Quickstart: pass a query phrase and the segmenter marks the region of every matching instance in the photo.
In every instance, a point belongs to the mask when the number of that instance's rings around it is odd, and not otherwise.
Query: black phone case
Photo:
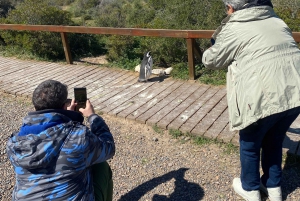
[[[79,108],[85,108],[86,106],[87,97],[87,93],[86,88],[82,87],[83,88],[74,88],[74,95],[75,101],[77,104],[77,106],[75,108],[76,111],[79,111]]]

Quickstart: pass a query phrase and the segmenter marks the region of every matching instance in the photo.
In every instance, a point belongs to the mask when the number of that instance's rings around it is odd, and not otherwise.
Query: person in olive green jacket
[[[221,25],[212,36],[212,47],[204,52],[202,61],[207,68],[214,69],[228,68],[227,79],[227,94],[230,126],[231,130],[239,130],[240,140],[241,178],[233,179],[233,189],[246,200],[261,200],[259,189],[267,193],[271,201],[282,201],[281,182],[282,171],[281,167],[282,157],[282,144],[286,133],[292,123],[297,117],[300,111],[300,51],[297,44],[293,38],[291,29],[275,14],[271,0],[224,0],[228,16],[223,20]],[[261,158],[263,173],[261,177],[259,171],[260,149],[262,150]]]

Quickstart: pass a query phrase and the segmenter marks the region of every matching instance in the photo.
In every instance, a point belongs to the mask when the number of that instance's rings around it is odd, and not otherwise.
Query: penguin
[[[152,52],[148,51],[150,52],[146,52],[144,55],[142,62],[140,66],[140,73],[139,77],[138,82],[147,82],[150,77],[152,72],[153,62],[152,56],[149,54]]]

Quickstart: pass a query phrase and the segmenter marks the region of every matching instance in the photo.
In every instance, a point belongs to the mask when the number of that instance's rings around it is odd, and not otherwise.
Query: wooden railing
[[[186,39],[187,43],[188,64],[189,68],[189,79],[193,80],[196,78],[195,71],[195,55],[200,59],[202,58],[202,53],[197,45],[195,45],[195,39],[201,38],[204,39],[210,39],[214,31],[212,30],[181,30],[159,29],[149,29],[127,28],[118,28],[96,27],[70,26],[39,25],[31,25],[9,24],[0,24],[0,30],[34,31],[38,31],[59,32],[61,35],[66,59],[67,63],[72,64],[73,62],[71,55],[68,41],[67,37],[67,33],[77,33],[94,34],[117,35],[139,36],[158,37],[163,37],[182,38]],[[300,32],[294,32],[293,35],[296,41],[296,42],[300,42]]]

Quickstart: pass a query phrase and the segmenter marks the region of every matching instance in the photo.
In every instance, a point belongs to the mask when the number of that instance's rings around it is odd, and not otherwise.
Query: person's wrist
[[[88,116],[88,122],[91,123],[92,123],[95,118],[99,116],[98,115],[94,113],[92,113],[92,114]]]
[[[88,118],[93,115],[95,115],[95,113],[89,113],[87,116]]]

